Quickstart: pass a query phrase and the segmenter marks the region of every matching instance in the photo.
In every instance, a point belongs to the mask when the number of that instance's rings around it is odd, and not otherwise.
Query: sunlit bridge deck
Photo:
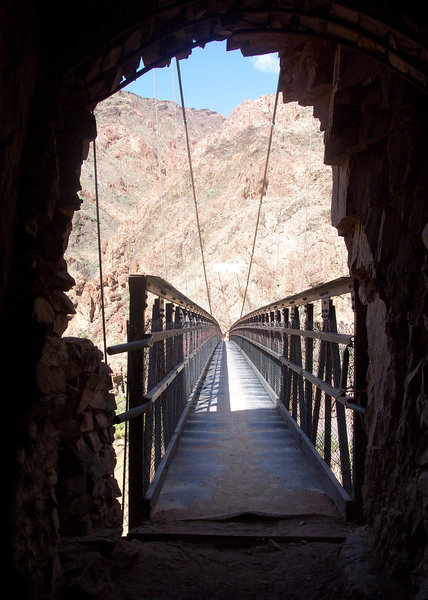
[[[314,515],[339,516],[337,509],[326,493],[314,468],[307,460],[278,411],[237,345],[232,341],[219,344],[215,353],[195,406],[187,421],[175,456],[152,514],[152,520],[175,520],[225,517],[248,512],[262,513],[268,515]]]

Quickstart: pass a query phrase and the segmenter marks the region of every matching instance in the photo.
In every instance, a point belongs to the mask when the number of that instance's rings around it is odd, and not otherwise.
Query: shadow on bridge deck
[[[150,522],[133,532],[136,536],[150,532],[175,531],[177,535],[189,530],[189,523],[199,523],[198,531],[216,535],[233,533],[239,521],[238,532],[254,535],[265,535],[267,525],[271,537],[291,536],[303,539],[313,537],[343,540],[351,525],[345,524],[333,501],[326,493],[315,469],[303,454],[281,416],[234,341],[219,343],[207,373],[197,401],[189,417],[155,505],[152,509]],[[248,528],[248,519],[254,523]]]
[[[239,349],[234,342],[224,342],[217,348],[195,407],[187,422],[175,456],[152,514],[152,520],[222,517],[236,513],[257,512],[269,515],[320,515],[339,517],[337,509],[325,492],[318,476],[297,445],[288,428]]]

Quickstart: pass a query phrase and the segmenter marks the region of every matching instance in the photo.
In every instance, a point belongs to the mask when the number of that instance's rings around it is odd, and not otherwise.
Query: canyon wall
[[[97,106],[95,113],[97,124],[96,155],[107,338],[107,345],[125,341],[128,304],[127,278],[130,273],[159,274],[204,308],[208,308],[190,179],[181,108],[173,102],[140,97],[132,93],[120,92]],[[348,273],[345,243],[330,222],[332,177],[331,168],[323,164],[323,135],[311,109],[294,103],[284,104],[280,96],[268,169],[268,186],[263,201],[245,311]],[[253,101],[246,101],[232,111],[228,118],[207,110],[186,109],[196,194],[213,313],[225,332],[240,315],[259,205],[275,96],[265,96]],[[102,348],[102,328],[93,158],[92,150],[82,167],[81,186],[82,207],[75,215],[66,257],[69,271],[77,283],[70,293],[76,311],[66,332],[71,335],[89,336]]]

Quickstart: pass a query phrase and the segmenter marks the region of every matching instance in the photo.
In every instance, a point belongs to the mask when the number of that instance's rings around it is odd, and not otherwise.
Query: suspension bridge
[[[136,275],[129,278],[130,297],[129,342],[106,348],[109,355],[128,352],[128,388],[127,409],[116,417],[117,423],[126,423],[126,457],[123,482],[128,534],[138,536],[184,536],[245,537],[261,536],[259,529],[231,530],[232,524],[247,518],[284,524],[277,537],[313,539],[342,539],[348,522],[358,519],[364,459],[364,435],[365,391],[362,386],[366,365],[363,308],[358,299],[358,282],[351,278],[342,278],[283,299],[242,316],[224,336],[213,317],[160,277]],[[338,323],[338,313],[350,311],[355,317],[353,324]]]
[[[106,355],[128,353],[126,409],[116,416],[116,424],[125,423],[125,453],[123,463],[123,511],[129,536],[171,538],[255,539],[266,534],[279,539],[316,539],[343,540],[349,523],[360,518],[365,450],[364,417],[366,406],[365,373],[368,366],[364,308],[358,299],[358,281],[346,276],[303,291],[244,314],[263,198],[266,192],[268,167],[279,90],[275,98],[265,166],[247,278],[240,317],[227,332],[222,332],[212,312],[194,181],[181,78],[178,60],[177,67],[191,183],[208,304],[206,311],[163,278],[155,275],[132,275],[129,279],[130,304],[127,342],[106,348]]]

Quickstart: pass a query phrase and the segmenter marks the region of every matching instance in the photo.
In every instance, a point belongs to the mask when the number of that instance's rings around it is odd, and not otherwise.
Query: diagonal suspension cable
[[[271,149],[273,133],[275,122],[278,102],[279,92],[280,74],[279,74],[274,106],[269,139],[267,155],[262,183],[261,192],[256,223],[250,260],[243,300],[240,316],[240,318],[242,317],[246,300],[252,266],[258,230],[263,199],[267,189],[267,173]]]
[[[96,144],[94,139],[93,144],[94,177],[94,179],[96,202],[96,215],[97,229],[98,251],[99,274],[101,305],[103,340],[104,360],[107,365],[106,333],[105,307],[104,298],[103,282],[102,259],[101,241],[100,222],[99,197],[98,186]]]
[[[195,187],[192,164],[188,131],[187,121],[184,100],[183,89],[179,64],[179,61],[176,57],[176,62],[181,102],[184,125],[189,166],[192,191],[196,215],[197,224],[201,254],[208,301],[210,314],[212,314],[211,300],[207,276],[203,246],[202,239],[199,216]]]
[[[177,115],[176,88],[174,75],[174,71],[171,68],[171,77],[173,93],[174,109],[174,128],[175,144],[175,148],[179,147],[178,146],[178,138]],[[187,263],[187,259],[184,240],[181,246],[181,254],[182,262],[184,270],[185,284],[185,292],[188,296],[188,284]]]

